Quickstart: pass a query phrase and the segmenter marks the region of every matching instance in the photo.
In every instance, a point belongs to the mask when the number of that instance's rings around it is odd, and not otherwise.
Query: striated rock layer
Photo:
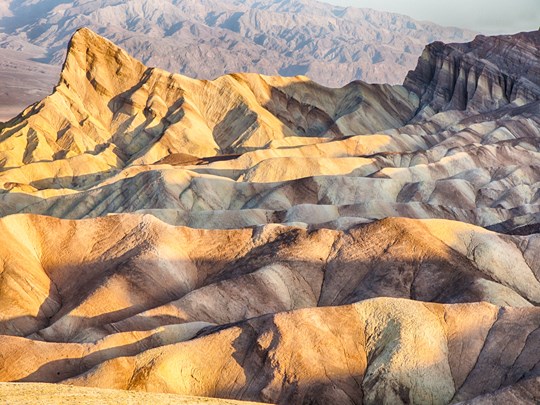
[[[426,47],[415,70],[408,74],[404,86],[420,95],[423,112],[422,116],[448,110],[472,110],[478,112],[489,112],[509,104],[523,105],[538,100],[540,96],[540,36],[537,31],[512,35],[493,37],[478,36],[471,43],[446,45],[438,41]]]
[[[59,382],[72,385],[230,398],[277,403],[443,403],[468,399],[539,376],[540,310],[532,305],[540,303],[539,235],[508,237],[460,223],[438,220],[389,219],[340,231],[306,229],[273,225],[252,229],[226,230],[198,230],[167,225],[152,217],[129,214],[77,221],[27,215],[10,216],[0,221],[1,234],[9,236],[0,252],[2,263],[0,342],[0,381]]]
[[[508,37],[478,38],[470,44],[431,45],[402,87],[354,82],[340,89],[325,88],[304,77],[284,78],[237,73],[206,82],[149,68],[86,28],[72,38],[60,81],[53,94],[0,126],[0,382],[0,393],[16,398],[22,387],[8,383],[58,383],[57,401],[75,393],[91,400],[169,401],[171,397],[83,390],[87,387],[292,404],[365,404],[537,403],[540,372],[540,241],[539,188],[540,102],[538,98],[538,32]],[[29,394],[42,386],[28,385]],[[509,63],[524,60],[518,68]]]
[[[520,34],[514,37],[480,38],[468,45],[430,46],[402,87],[354,82],[340,89],[327,89],[303,77],[285,78],[245,74],[228,75],[212,81],[200,81],[146,67],[116,46],[86,29],[74,35],[56,92],[0,127],[0,215],[27,212],[70,218],[80,218],[135,211],[148,212],[172,224],[208,228],[233,228],[270,223],[301,223],[336,228],[391,216],[418,218],[442,218],[471,223],[501,232],[534,233],[539,220],[539,161],[540,111],[536,79],[539,64],[535,46],[539,33]],[[447,88],[459,99],[464,89],[447,87],[453,80],[443,66],[475,65],[476,91],[467,104],[453,110],[451,98],[440,91]],[[499,98],[496,84],[512,77],[505,59],[527,58],[527,65],[513,73],[519,76],[507,98]],[[426,61],[441,68],[428,75]],[[502,57],[493,56],[499,47]]]

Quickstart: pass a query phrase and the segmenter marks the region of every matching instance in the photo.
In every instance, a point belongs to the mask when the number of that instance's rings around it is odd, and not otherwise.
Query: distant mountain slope
[[[30,52],[35,60],[58,65],[63,61],[67,42],[76,29],[86,26],[117,43],[146,64],[185,74],[191,77],[211,79],[226,73],[247,72],[284,76],[305,75],[322,84],[334,87],[340,87],[356,79],[372,82],[396,84],[401,83],[408,70],[413,68],[423,48],[428,43],[437,40],[451,42],[472,39],[473,33],[462,29],[441,27],[435,24],[416,21],[406,16],[366,9],[342,8],[310,0],[264,1],[242,0],[212,0],[194,1],[151,0],[74,2],[52,0],[22,1],[6,0],[0,10],[0,56],[2,49]],[[43,76],[39,94],[23,91],[12,98],[21,109],[46,95],[55,83],[50,76]],[[4,112],[9,99],[2,101],[1,94],[7,92],[0,87],[0,119],[10,117],[10,113]],[[28,64],[28,54],[20,53],[21,60]],[[12,74],[12,80],[16,83],[22,79]],[[11,82],[3,81],[8,88]]]

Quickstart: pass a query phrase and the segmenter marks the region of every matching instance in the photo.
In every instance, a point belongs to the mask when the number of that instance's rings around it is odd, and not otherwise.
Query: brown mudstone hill
[[[339,231],[325,229],[313,230],[275,225],[235,230],[200,230],[170,226],[152,217],[129,214],[75,221],[25,215],[10,216],[0,221],[3,236],[9,236],[0,251],[2,262],[0,343],[1,381],[42,382],[281,403],[447,403],[451,400],[465,400],[538,377],[540,310],[533,306],[540,301],[539,237],[533,236],[508,237],[465,224],[441,220],[388,219]]]

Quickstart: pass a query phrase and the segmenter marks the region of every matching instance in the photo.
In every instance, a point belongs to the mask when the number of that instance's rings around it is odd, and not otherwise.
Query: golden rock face
[[[469,108],[438,111],[419,89],[355,82],[340,89],[328,89],[303,77],[285,78],[246,74],[227,75],[212,81],[201,81],[148,68],[90,30],[82,29],[73,37],[58,86],[52,94],[0,128],[0,362],[0,382],[61,383],[57,386],[28,385],[28,393],[49,392],[55,398],[101,398],[106,401],[187,401],[164,394],[225,398],[285,404],[315,403],[358,404],[435,404],[535,397],[540,339],[540,240],[535,230],[538,223],[538,101],[520,97],[490,111]],[[20,385],[0,384],[0,396],[20,398]],[[77,387],[145,391],[151,394],[90,390]]]
[[[352,84],[342,89],[329,89],[318,85],[303,77],[291,78],[269,77],[252,74],[237,74],[222,77],[213,81],[200,81],[146,67],[109,42],[86,29],[81,29],[72,38],[59,83],[53,94],[23,114],[17,121],[24,123],[24,131],[13,125],[14,134],[24,134],[28,137],[32,129],[40,133],[30,151],[26,150],[24,163],[55,159],[55,155],[65,158],[85,153],[100,153],[99,149],[115,148],[115,154],[125,162],[132,160],[151,163],[171,153],[179,152],[205,156],[262,148],[270,142],[295,135],[331,138],[376,131],[402,125],[411,116],[417,106],[416,97],[398,86]],[[5,156],[5,167],[23,164],[23,157]],[[394,102],[388,110],[377,108],[386,98]]]
[[[340,87],[354,80],[376,83],[401,84],[409,69],[413,69],[425,45],[435,40],[451,43],[471,40],[477,33],[454,27],[444,27],[425,21],[416,21],[407,16],[368,9],[344,8],[321,2],[316,4],[310,0],[296,0],[289,2],[272,2],[224,0],[207,0],[203,2],[167,0],[131,0],[127,2],[108,0],[81,3],[73,1],[59,4],[48,0],[38,0],[23,4],[16,0],[4,0],[0,5],[2,45],[0,49],[0,121],[9,120],[24,108],[49,94],[57,79],[69,40],[77,28],[84,25],[114,41],[146,64],[200,79],[212,79],[229,72],[255,72],[268,75],[293,76],[303,74],[326,86]]]

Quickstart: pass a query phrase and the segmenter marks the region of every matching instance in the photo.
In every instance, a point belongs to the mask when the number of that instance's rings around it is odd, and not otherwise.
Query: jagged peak
[[[97,34],[88,28],[84,27],[77,30],[71,38],[68,47],[66,58],[62,68],[59,84],[63,83],[68,85],[79,82],[83,73],[89,81],[99,84],[99,80],[112,75],[130,77],[138,77],[146,68],[144,64],[131,56],[124,50],[107,39]],[[106,85],[111,83],[100,83],[106,87]],[[121,80],[115,80],[115,82],[121,82]]]
[[[172,153],[185,153],[201,157],[224,153],[236,153],[263,147],[270,142],[291,136],[332,138],[374,132],[403,125],[416,110],[418,99],[400,86],[372,85],[356,82],[339,89],[327,88],[316,84],[303,75],[290,78],[263,76],[256,74],[231,74],[209,81],[192,79],[155,68],[149,68],[115,44],[86,28],[77,31],[71,39],[59,83],[52,94],[21,114],[20,119],[2,132],[12,135],[30,133],[32,148],[15,154],[6,152],[3,166],[15,167],[25,163],[59,159],[89,153],[107,153],[114,162],[112,166],[120,167],[129,162],[156,162]],[[0,149],[0,168],[3,155]],[[37,141],[33,134],[39,134]]]
[[[420,118],[445,110],[470,110],[476,112],[491,111],[511,103],[520,105],[540,100],[540,56],[538,51],[540,42],[540,30],[512,35],[488,36],[478,35],[472,42],[446,44],[437,41],[428,45],[420,57],[416,69],[408,73],[403,85],[421,98]]]

